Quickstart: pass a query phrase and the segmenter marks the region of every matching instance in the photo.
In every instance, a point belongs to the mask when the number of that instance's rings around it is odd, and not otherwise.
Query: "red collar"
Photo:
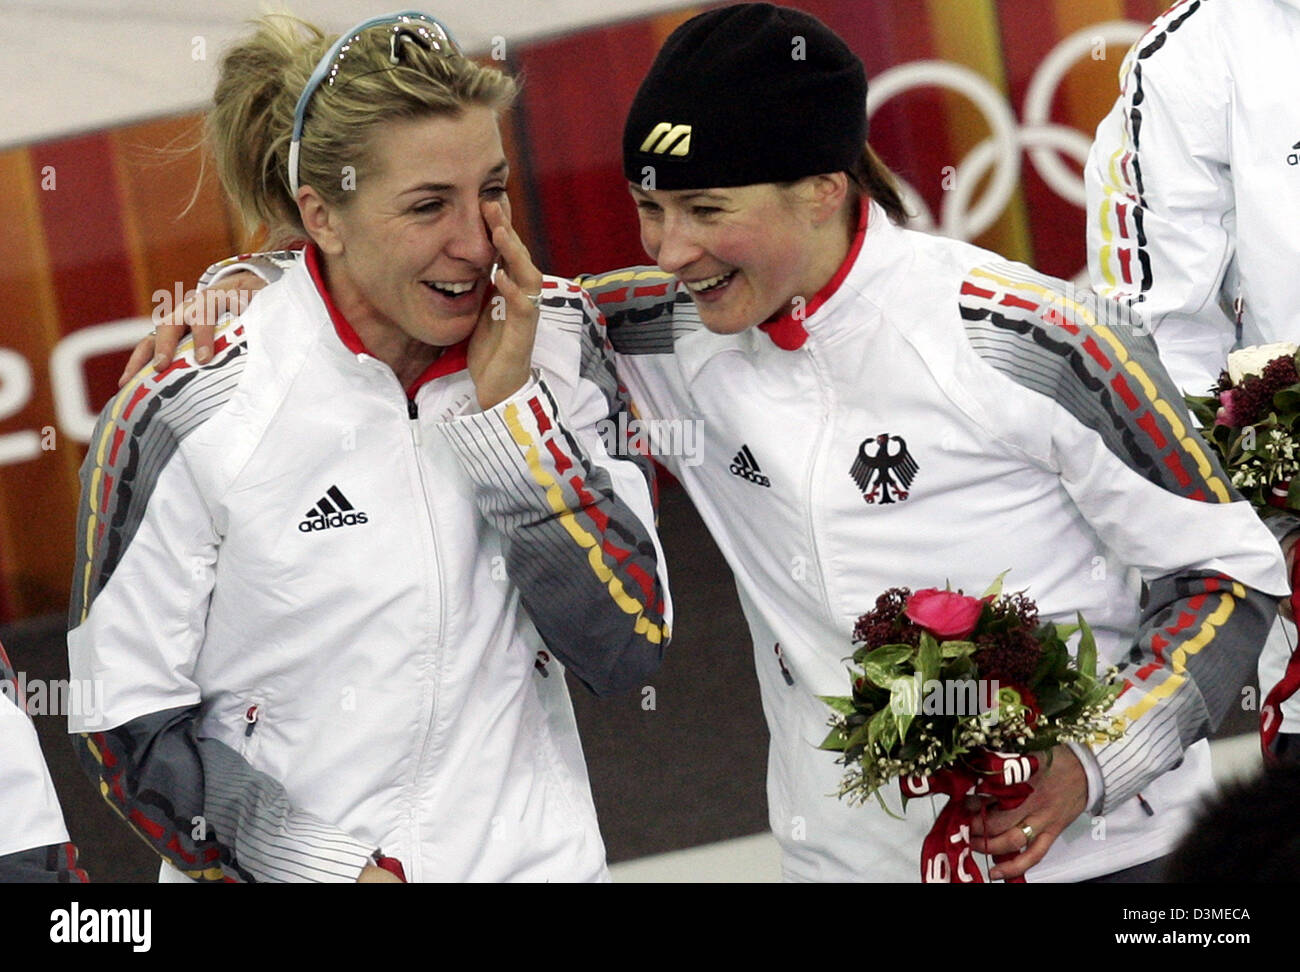
[[[758,325],[772,340],[776,345],[784,350],[793,351],[801,348],[809,335],[803,324],[835,293],[847,276],[861,249],[868,221],[869,204],[865,201],[859,204],[858,224],[848,254],[832,278],[815,294],[797,317],[790,311],[774,319]]]
[[[325,284],[320,252],[317,246],[309,243],[305,250],[307,268],[329,314],[337,335],[346,348],[355,354],[370,354],[360,337],[336,305]],[[424,384],[437,378],[464,370],[467,366],[468,338],[460,343],[446,348],[406,389],[407,397],[413,400],[418,389]]]

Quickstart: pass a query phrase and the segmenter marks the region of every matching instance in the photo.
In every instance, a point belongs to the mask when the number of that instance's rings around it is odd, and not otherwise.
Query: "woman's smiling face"
[[[661,269],[678,277],[692,294],[704,326],[717,333],[737,333],[786,312],[797,297],[809,298],[829,279],[845,249],[842,238],[818,230],[828,210],[824,202],[774,184],[700,190],[646,190],[634,184],[629,187],[637,205],[643,247]]]
[[[451,346],[465,339],[473,331],[490,282],[490,271],[497,256],[484,221],[483,204],[493,200],[508,208],[505,190],[508,170],[494,110],[474,105],[453,116],[435,116],[394,123],[372,138],[365,154],[373,165],[361,168],[352,197],[344,206],[333,208],[327,217],[328,232],[312,234],[326,256],[331,295],[359,333],[375,328],[392,331],[428,345]]]

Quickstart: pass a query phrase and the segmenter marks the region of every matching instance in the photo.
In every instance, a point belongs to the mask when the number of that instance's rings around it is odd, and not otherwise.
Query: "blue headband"
[[[399,63],[399,41],[404,37],[424,43],[427,49],[450,54],[459,53],[459,49],[447,30],[438,20],[424,13],[409,10],[365,20],[342,34],[318,62],[296,104],[288,161],[288,177],[291,195],[296,196],[298,189],[299,154],[307,106],[315,90],[324,82],[332,84],[339,70],[341,57],[367,28],[390,24],[394,26],[389,38],[390,62],[395,65]]]

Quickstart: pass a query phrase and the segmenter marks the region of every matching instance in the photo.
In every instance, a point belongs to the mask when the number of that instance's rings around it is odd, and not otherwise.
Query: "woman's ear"
[[[820,224],[832,219],[841,211],[849,194],[847,173],[841,171],[813,176],[808,178],[809,187],[808,198],[814,222]]]
[[[343,242],[338,229],[338,217],[337,210],[329,205],[311,185],[300,186],[296,199],[302,223],[309,237],[324,254],[338,256],[343,252]]]

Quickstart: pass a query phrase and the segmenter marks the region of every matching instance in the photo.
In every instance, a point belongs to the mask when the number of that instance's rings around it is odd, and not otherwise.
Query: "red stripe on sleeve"
[[[119,449],[125,437],[125,430],[119,427],[115,430],[112,444],[109,456],[109,466],[116,466]]]
[[[1180,457],[1177,453],[1170,453],[1164,458],[1164,463],[1173,473],[1177,481],[1180,486],[1186,486],[1190,484],[1191,478],[1183,464]]]
[[[1097,344],[1095,338],[1088,336],[1083,343],[1083,347],[1086,353],[1091,357],[1104,369],[1109,370],[1112,368],[1112,363]]]
[[[1146,433],[1157,449],[1163,449],[1167,447],[1168,441],[1161,430],[1152,412],[1148,410],[1138,419],[1137,423]]]
[[[613,303],[622,302],[627,299],[628,288],[624,287],[618,289],[601,293],[595,296],[596,304]]]
[[[539,432],[543,434],[550,430],[551,424],[544,411],[540,401],[537,397],[532,397],[528,403],[536,421]]]
[[[574,465],[571,460],[558,446],[554,438],[546,439],[546,446],[554,460],[557,472],[562,474]]]
[[[123,420],[129,420],[133,411],[140,401],[148,394],[148,390],[145,385],[141,384],[133,394],[123,414]]]
[[[999,303],[1004,306],[1016,307],[1022,309],[1030,311],[1037,311],[1040,305],[1036,303],[1009,293],[1003,295]]]
[[[1116,373],[1110,383],[1111,387],[1116,393],[1130,411],[1135,410],[1139,407],[1139,401],[1129,386],[1126,380],[1122,374]]]

